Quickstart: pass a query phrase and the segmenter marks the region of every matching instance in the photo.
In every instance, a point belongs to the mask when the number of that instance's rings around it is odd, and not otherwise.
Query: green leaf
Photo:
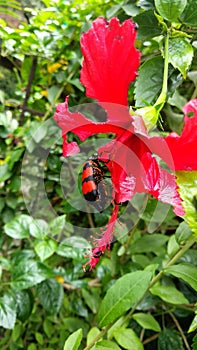
[[[115,343],[109,340],[103,340],[99,341],[95,346],[94,349],[97,350],[120,350],[120,347]],[[93,348],[91,349],[93,350]]]
[[[197,350],[197,333],[192,340],[192,350]]]
[[[12,332],[11,339],[12,337],[13,342],[15,342],[22,336],[23,330],[22,324],[16,324]]]
[[[35,332],[35,337],[39,345],[44,345],[44,339],[42,334],[38,332]]]
[[[187,304],[189,303],[185,296],[173,286],[171,285],[161,285],[160,283],[156,283],[150,290],[151,293],[159,297],[166,302],[172,304]]]
[[[0,164],[0,183],[3,182],[4,182],[11,177],[12,173],[9,169],[8,163],[3,163],[5,164]]]
[[[15,300],[13,296],[9,294],[4,294],[4,296],[0,298],[0,326],[7,329],[13,329],[15,324],[16,318],[16,304]]]
[[[128,3],[130,4],[126,4],[122,6],[123,11],[129,16],[133,16],[132,17],[138,14],[139,12],[139,8],[134,4]]]
[[[51,314],[56,314],[59,310],[62,304],[64,292],[63,290],[63,286],[58,282],[54,279],[49,279],[45,281],[44,281],[37,286],[37,294],[40,301],[45,310]]]
[[[42,241],[41,241],[36,244],[34,248],[41,261],[43,261],[50,257],[56,251],[57,243],[57,242],[51,239],[47,239]]]
[[[178,278],[180,278],[184,280],[186,282],[196,291],[197,291],[197,267],[191,264],[187,263],[181,263],[179,264],[170,266],[166,268],[165,269],[164,271]]]
[[[155,0],[155,5],[157,10],[161,16],[167,20],[172,21],[176,21],[177,19],[183,11],[187,3],[187,0]]]
[[[141,13],[134,17],[134,21],[137,22],[138,26],[137,37],[138,38],[143,41],[157,36],[161,34],[161,29],[155,16],[153,10],[149,10]]]
[[[87,345],[89,345],[95,338],[100,332],[100,330],[96,327],[92,327],[88,333],[87,336]]]
[[[197,315],[196,315],[193,320],[189,328],[188,333],[195,331],[197,328]]]
[[[187,4],[183,12],[180,17],[181,21],[182,21],[187,25],[197,27],[197,11],[196,0],[187,0]]]
[[[164,246],[168,240],[169,239],[168,237],[161,234],[155,234],[147,234],[143,236],[137,240],[131,245],[130,250],[132,254],[135,253],[153,252],[157,252],[161,250],[162,246]]]
[[[154,0],[139,0],[138,2],[138,6],[145,10],[153,9],[155,8],[154,5]]]
[[[144,329],[150,329],[154,331],[159,332],[161,331],[160,325],[159,324],[151,314],[139,313],[137,313],[132,316],[135,321]]]
[[[13,267],[11,278],[11,288],[19,290],[26,289],[35,285],[53,276],[53,272],[47,267],[43,264],[39,262],[30,259],[28,260],[24,260],[22,261],[17,265]]]
[[[60,91],[60,87],[53,85],[55,86],[51,86],[48,90],[48,95],[47,97],[49,102],[53,105],[56,101],[57,98]]]
[[[132,349],[139,350],[143,350],[144,348],[140,340],[136,334],[132,329],[128,329],[121,327],[117,329],[113,332],[114,338],[115,338],[119,345],[125,349],[129,349],[128,350]]]
[[[21,291],[17,291],[16,295],[17,315],[17,319],[18,319],[23,322],[25,322],[29,317],[32,311],[33,307],[34,300],[32,292],[29,290],[19,290]]]
[[[188,239],[189,238],[191,237],[192,233],[188,225],[184,220],[183,222],[179,224],[178,228],[176,229],[175,236],[177,242],[181,245],[181,244],[185,244],[185,243]]]
[[[177,183],[179,187],[179,192],[181,197],[183,201],[182,203],[185,211],[186,212],[184,218],[193,232],[194,232],[196,239],[197,237],[197,185],[196,187],[197,179],[197,171],[178,171],[180,172],[176,172],[177,182]]]
[[[178,244],[176,239],[175,236],[176,235],[172,235],[169,240],[168,242],[167,249],[167,253],[169,257],[173,257],[176,252],[180,249],[180,245]]]
[[[114,321],[126,311],[130,309],[134,304],[138,300],[142,297],[148,287],[151,277],[151,273],[142,271],[137,271],[135,272],[129,273],[118,279],[114,284],[107,292],[101,304],[100,309],[98,313],[98,321],[100,326],[102,327]]]
[[[135,86],[135,92],[136,106],[138,107],[142,107],[147,105],[145,104],[154,104],[156,101],[160,93],[163,80],[163,61],[162,57],[155,57],[151,59],[142,64],[139,70],[139,75],[136,81]]]
[[[78,349],[82,339],[82,329],[80,329],[78,330],[69,336],[64,345],[64,346],[63,350],[76,350]]]
[[[9,236],[16,239],[20,239],[25,238],[30,236],[31,232],[35,232],[39,231],[39,229],[37,225],[34,222],[33,218],[27,215],[23,214],[22,214],[6,224],[4,228],[5,228],[5,233]]]
[[[158,350],[172,350],[176,349],[180,350],[184,350],[183,344],[182,341],[180,334],[176,331],[171,329],[165,328],[160,334],[158,338]]]
[[[63,230],[65,225],[65,221],[66,215],[63,215],[59,216],[52,220],[49,224],[49,228],[50,232],[53,237],[57,235],[61,234],[62,230]]]
[[[193,50],[192,46],[187,40],[187,39],[179,37],[180,38],[171,38],[169,41],[169,61],[173,66],[175,68],[179,70],[182,74],[185,79],[186,79],[186,73],[188,69],[191,64],[193,57]]]

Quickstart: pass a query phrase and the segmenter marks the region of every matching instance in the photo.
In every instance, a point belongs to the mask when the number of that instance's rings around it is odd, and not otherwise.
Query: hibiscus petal
[[[187,103],[183,108],[185,114],[184,121],[184,125],[181,136],[174,132],[172,132],[164,138],[158,136],[150,138],[149,141],[150,149],[168,164],[169,168],[173,170],[185,170],[183,171],[197,170],[197,98]],[[189,117],[187,115],[194,115]]]
[[[135,24],[130,20],[125,20],[121,26],[117,18],[112,18],[108,23],[104,18],[100,17],[93,22],[91,27],[88,32],[83,34],[81,38],[81,47],[84,58],[81,73],[81,82],[86,88],[86,95],[101,102],[111,102],[113,103],[127,105],[128,89],[130,82],[136,78],[136,71],[139,65],[140,58],[140,54],[134,46],[136,35]]]
[[[174,211],[176,215],[180,216],[184,215],[184,211],[181,203],[181,199],[178,191],[178,187],[175,180],[175,176],[169,173],[165,170],[161,168],[158,164],[156,160],[150,153],[143,154],[142,161],[146,175],[143,180],[145,191],[149,193],[159,200],[163,202],[171,205],[174,207]]]

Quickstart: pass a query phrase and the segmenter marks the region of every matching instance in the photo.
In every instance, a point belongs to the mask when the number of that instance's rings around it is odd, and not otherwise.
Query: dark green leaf
[[[170,21],[176,21],[177,19],[183,11],[186,5],[187,1],[188,0],[155,0],[155,5],[157,10],[162,17]]]
[[[112,322],[122,315],[133,306],[136,301],[140,299],[145,292],[149,284],[151,277],[151,273],[142,271],[135,272],[129,273],[118,279],[114,284],[107,292],[102,302],[98,315],[98,321],[101,327]]]
[[[134,21],[137,22],[138,26],[137,37],[142,40],[146,40],[152,38],[161,34],[161,29],[155,16],[153,11],[152,10],[148,10],[150,11],[143,12],[138,15],[134,17]]]
[[[186,24],[190,26],[190,25],[196,27],[197,27],[197,7],[196,0],[187,0],[187,4],[183,12],[180,17],[181,21],[182,21]]]
[[[165,272],[169,273],[174,276],[182,279],[190,285],[193,289],[197,291],[197,267],[191,264],[187,263],[181,263],[179,264],[170,266],[166,268],[165,267]]]
[[[48,278],[52,277],[53,275],[52,271],[42,263],[32,260],[24,260],[26,261],[21,261],[18,265],[13,267],[11,279],[11,285],[13,289],[22,290],[22,289],[26,289],[35,285],[43,281]]]
[[[154,57],[154,58],[147,61],[140,67],[139,74],[135,84],[135,93],[136,105],[137,107],[141,107],[146,106],[146,103],[153,104],[156,100],[160,93],[163,79],[163,59],[160,57]]]
[[[179,70],[182,74],[185,79],[186,77],[186,73],[192,61],[193,57],[193,49],[191,44],[184,38],[171,38],[169,41],[169,61],[173,66],[175,68]]]
[[[22,291],[17,291],[16,296],[17,313],[17,317],[20,321],[25,322],[29,317],[32,311],[34,301],[33,296],[33,295],[30,290],[20,290]]]
[[[158,340],[158,350],[172,350],[176,349],[180,350],[184,350],[184,349],[181,337],[177,331],[171,329],[165,328],[160,334]]]
[[[82,329],[80,329],[78,330],[69,336],[64,345],[64,346],[63,350],[76,350],[78,349],[82,339]]]
[[[63,291],[63,286],[58,282],[54,279],[47,279],[49,280],[44,281],[37,286],[37,291],[38,297],[42,305],[47,312],[51,314],[56,314],[59,310],[61,306],[63,299],[64,292]]]
[[[0,326],[7,329],[13,329],[15,324],[16,318],[16,304],[15,300],[13,296],[9,294],[4,294],[4,296],[0,298]]]
[[[147,234],[143,236],[134,242],[130,247],[132,254],[134,253],[153,252],[157,252],[161,250],[162,246],[164,246],[166,242],[167,242],[169,238],[168,237],[161,234],[155,234]]]

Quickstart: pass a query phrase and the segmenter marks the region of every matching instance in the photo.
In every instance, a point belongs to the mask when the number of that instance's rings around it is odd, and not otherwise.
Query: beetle
[[[82,192],[86,200],[92,202],[97,209],[102,210],[108,197],[108,195],[106,190],[105,183],[101,180],[103,180],[105,176],[105,168],[99,160],[98,158],[98,154],[94,154],[84,163],[82,173]],[[105,162],[106,163],[109,161]]]

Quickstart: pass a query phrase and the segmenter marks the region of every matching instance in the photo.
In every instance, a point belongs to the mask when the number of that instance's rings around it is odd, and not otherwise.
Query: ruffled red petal
[[[112,18],[108,23],[104,18],[100,17],[95,20],[88,32],[83,34],[81,38],[81,47],[84,58],[82,65],[81,76],[81,82],[86,88],[86,95],[96,99],[100,102],[110,102],[118,104],[127,105],[128,90],[130,82],[134,80],[136,76],[136,72],[139,66],[140,58],[140,54],[134,46],[136,35],[135,25],[131,20],[127,20],[120,24],[117,18]]]
[[[149,193],[159,200],[163,202],[171,205],[174,207],[174,211],[176,215],[180,216],[184,215],[184,211],[181,203],[181,199],[178,192],[178,187],[175,180],[175,176],[169,173],[165,170],[161,168],[158,164],[156,160],[150,153],[145,153],[142,158],[142,162],[145,170],[145,176],[143,180],[145,191]]]

